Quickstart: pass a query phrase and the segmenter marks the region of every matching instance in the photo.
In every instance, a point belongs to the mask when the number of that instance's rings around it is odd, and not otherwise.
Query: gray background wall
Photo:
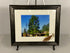
[[[45,4],[47,5],[48,4],[55,4],[53,5],[57,4],[61,4],[61,16],[60,31],[60,46],[56,46],[56,50],[54,51],[53,51],[51,46],[25,46],[19,48],[21,49],[17,52],[15,49],[17,48],[12,46],[11,48],[11,44],[9,43],[11,43],[10,38],[10,26],[9,11],[9,5],[11,4],[26,5],[27,4],[27,0],[0,0],[0,53],[66,53],[70,52],[70,0],[45,0]],[[38,0],[38,5],[39,5],[43,4],[42,0]],[[31,4],[34,5],[34,0],[30,0],[30,6]]]

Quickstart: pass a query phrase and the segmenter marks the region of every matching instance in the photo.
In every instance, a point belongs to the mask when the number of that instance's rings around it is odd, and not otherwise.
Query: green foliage
[[[42,32],[47,31],[49,31],[49,22],[48,24],[43,26],[42,28]]]
[[[40,32],[39,31],[39,22],[38,17],[37,17],[33,15],[32,15],[30,20],[29,21],[29,26],[28,24],[29,28],[28,33],[33,34]]]
[[[49,36],[49,33],[45,34],[48,36]]]

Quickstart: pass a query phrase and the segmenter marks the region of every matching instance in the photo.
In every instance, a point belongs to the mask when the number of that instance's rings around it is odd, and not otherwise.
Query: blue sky
[[[25,27],[26,29],[27,31],[28,29],[29,18],[30,20],[32,15],[21,15],[21,29],[23,33]],[[49,15],[35,15],[35,16],[39,17],[39,23],[40,31],[42,29],[43,25],[47,25],[49,22]],[[26,23],[27,23],[28,24],[26,24]],[[26,26],[27,25],[27,28]]]

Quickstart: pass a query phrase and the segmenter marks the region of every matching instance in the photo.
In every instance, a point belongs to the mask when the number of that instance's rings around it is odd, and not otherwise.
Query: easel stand
[[[16,50],[18,51],[19,50],[19,46],[18,44]]]
[[[19,50],[19,46],[18,44],[16,50],[18,51]],[[55,45],[51,45],[53,46],[53,50],[55,50]],[[37,0],[35,0],[35,5],[37,5]],[[43,1],[44,5],[45,4],[44,0]],[[29,3],[29,1],[27,2]],[[30,4],[28,4],[28,5],[29,5]]]
[[[19,46],[18,44],[16,50],[18,51],[19,50]],[[53,45],[53,50],[55,50],[55,45]]]
[[[55,50],[55,45],[53,45],[53,50]]]

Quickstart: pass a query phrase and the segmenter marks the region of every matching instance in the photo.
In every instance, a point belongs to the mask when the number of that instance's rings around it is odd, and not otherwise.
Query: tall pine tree
[[[32,15],[30,20],[29,21],[29,26],[28,24],[29,28],[28,33],[31,34],[35,34],[39,32],[39,18],[36,16]]]

